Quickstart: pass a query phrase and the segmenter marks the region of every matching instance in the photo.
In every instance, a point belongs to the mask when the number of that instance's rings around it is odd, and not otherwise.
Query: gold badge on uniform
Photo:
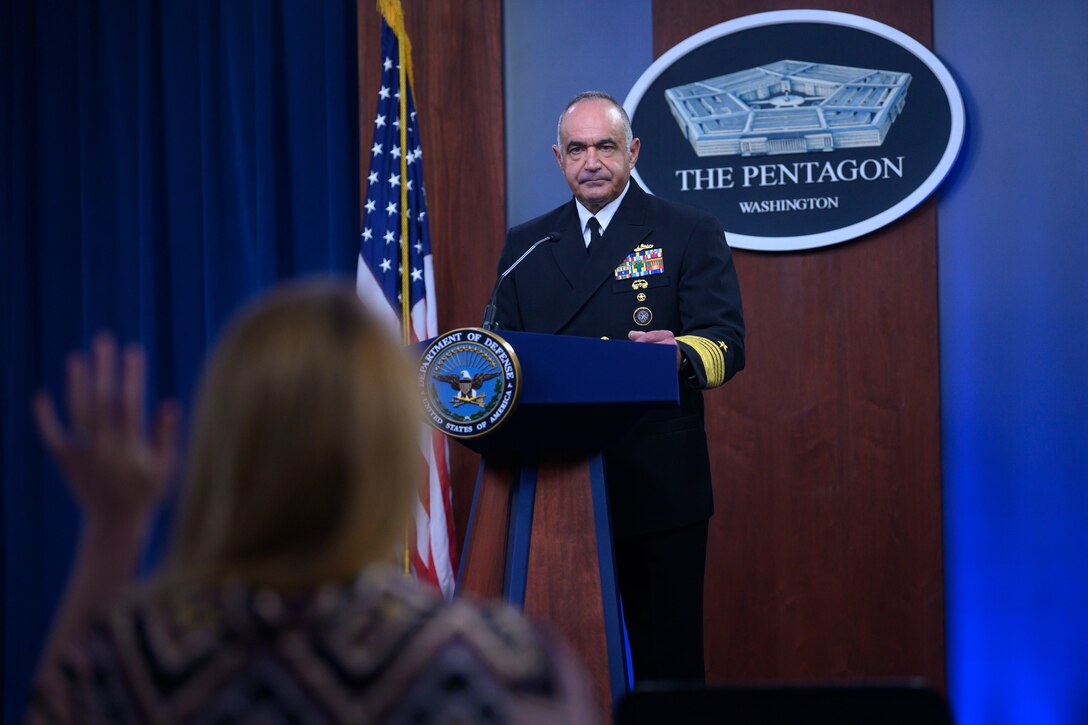
[[[636,296],[637,301],[642,302],[643,302],[647,299],[647,295],[643,292],[639,292]]]
[[[632,289],[646,289],[648,286],[648,282],[644,279],[635,279],[632,283]]]
[[[643,306],[635,309],[632,316],[635,323],[641,326],[649,325],[653,318],[652,311],[647,307]]]

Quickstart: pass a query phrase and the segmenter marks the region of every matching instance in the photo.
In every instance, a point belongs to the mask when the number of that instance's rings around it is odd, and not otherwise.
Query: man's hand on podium
[[[677,368],[679,371],[682,360],[681,353],[674,336],[673,332],[666,330],[659,330],[643,331],[631,330],[628,334],[628,339],[635,342],[673,345],[676,349]]]

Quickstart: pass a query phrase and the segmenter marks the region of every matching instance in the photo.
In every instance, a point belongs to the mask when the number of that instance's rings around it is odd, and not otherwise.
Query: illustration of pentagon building
[[[809,152],[882,145],[889,129],[904,107],[911,76],[907,73],[787,60],[667,89],[665,97],[678,124],[698,156],[735,155],[750,156]]]

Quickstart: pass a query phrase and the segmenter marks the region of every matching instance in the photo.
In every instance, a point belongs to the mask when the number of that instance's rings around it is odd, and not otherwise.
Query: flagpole
[[[407,58],[406,53],[406,37],[399,37],[398,48],[400,105],[399,118],[400,145],[401,235],[401,268],[402,326],[405,346],[412,344],[410,307],[411,303],[409,257],[409,217],[407,185],[407,109],[408,87],[406,83]],[[407,530],[404,554],[404,565],[406,573],[410,571],[410,530]]]
[[[406,81],[406,75],[408,62],[405,49],[406,43],[402,37],[398,47],[399,54],[400,122],[399,130],[400,138],[401,242],[402,272],[401,278],[402,300],[402,317],[404,345],[412,344],[410,308],[411,297],[410,293],[409,246],[409,219],[407,177],[407,127],[408,123],[407,112],[408,87]]]
[[[377,0],[378,10],[397,37],[398,44],[399,108],[400,183],[401,271],[401,316],[403,341],[406,346],[412,344],[410,277],[409,260],[409,228],[410,222],[408,204],[407,173],[407,134],[408,128],[407,105],[410,77],[410,43],[407,36],[402,6],[399,0]]]
[[[409,251],[409,219],[407,177],[407,135],[408,127],[407,108],[410,59],[410,46],[407,36],[402,8],[399,0],[378,0],[378,10],[397,37],[399,89],[400,184],[401,272],[400,278],[402,338],[406,346],[412,344],[410,272]],[[404,567],[405,573],[410,573],[410,531],[405,532]]]

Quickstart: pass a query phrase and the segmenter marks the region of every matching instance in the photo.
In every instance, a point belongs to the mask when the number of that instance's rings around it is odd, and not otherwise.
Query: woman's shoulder
[[[400,695],[390,699],[391,710],[415,720],[425,713],[438,719],[455,712],[466,721],[592,723],[592,706],[581,668],[565,648],[543,628],[512,607],[502,602],[461,597],[446,603],[438,593],[396,574],[376,573],[368,584],[380,593],[383,641],[390,646],[390,658],[399,660],[386,680]],[[370,648],[372,655],[381,652],[372,640]],[[392,655],[393,641],[397,641],[397,653]],[[352,641],[350,637],[337,637],[341,641]]]
[[[414,672],[421,678],[439,678],[454,683],[463,678],[491,682],[513,691],[545,697],[552,697],[559,689],[555,654],[544,631],[511,606],[498,602],[459,598],[447,602],[435,591],[418,585],[397,572],[376,572],[360,578],[358,587],[343,616],[336,619],[333,639],[346,648],[355,646],[368,652],[368,659],[390,663],[397,661],[396,669],[403,675]]]

